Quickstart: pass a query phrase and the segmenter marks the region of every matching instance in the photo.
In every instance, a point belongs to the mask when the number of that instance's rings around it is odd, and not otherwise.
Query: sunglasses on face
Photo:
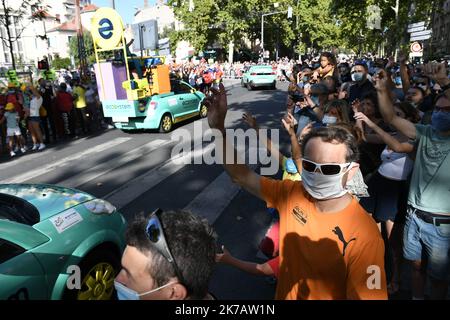
[[[302,162],[302,169],[312,173],[319,169],[320,173],[324,175],[335,175],[339,174],[344,171],[350,167],[351,163],[339,164],[319,164],[309,160],[303,159]]]
[[[147,237],[152,243],[159,253],[163,255],[165,259],[171,263],[177,276],[180,283],[184,283],[184,280],[176,262],[172,255],[167,243],[165,237],[162,225],[160,220],[158,216],[163,211],[161,209],[157,209],[151,214],[145,230]]]

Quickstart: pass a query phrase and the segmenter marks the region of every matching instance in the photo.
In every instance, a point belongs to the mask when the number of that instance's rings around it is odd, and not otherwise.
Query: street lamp
[[[263,14],[262,13],[261,20],[261,49],[264,55],[264,17],[282,13],[286,13],[288,14],[288,18],[291,18],[292,16],[292,7],[290,6],[289,5],[288,10],[284,11],[280,11]],[[277,7],[278,7],[278,3],[275,3],[274,6]]]

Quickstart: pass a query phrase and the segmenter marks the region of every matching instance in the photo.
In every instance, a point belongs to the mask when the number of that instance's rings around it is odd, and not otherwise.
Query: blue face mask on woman
[[[450,112],[438,111],[433,111],[432,115],[431,124],[432,128],[437,131],[441,132],[445,132],[450,131]]]

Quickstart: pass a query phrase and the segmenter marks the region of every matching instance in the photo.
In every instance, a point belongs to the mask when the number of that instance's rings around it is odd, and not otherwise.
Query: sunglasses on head
[[[173,267],[177,277],[181,284],[185,282],[179,268],[170,250],[166,241],[162,225],[160,220],[158,216],[163,211],[160,209],[156,209],[150,216],[145,230],[147,237],[152,243],[159,253],[163,255],[165,259],[169,261]]]
[[[324,175],[335,175],[339,174],[344,171],[350,167],[351,163],[339,164],[319,164],[309,160],[303,159],[302,162],[302,169],[307,171],[310,172],[315,172],[317,168]]]

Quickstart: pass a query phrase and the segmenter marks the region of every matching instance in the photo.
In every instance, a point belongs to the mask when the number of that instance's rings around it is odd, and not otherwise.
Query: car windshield
[[[5,185],[0,185],[0,194],[10,195],[22,199],[25,203],[29,203],[38,210],[38,216],[40,216],[37,222],[47,219],[52,216],[77,205],[93,199],[93,197],[85,193],[80,192],[76,190],[67,188],[48,185],[32,184],[9,184]]]
[[[40,219],[39,212],[32,204],[24,200],[14,196],[7,194],[0,193],[0,219],[7,220],[20,223],[22,224],[33,225],[39,222]]]
[[[250,72],[259,75],[271,75],[273,71],[270,67],[262,67],[258,68],[254,68],[250,69]]]

